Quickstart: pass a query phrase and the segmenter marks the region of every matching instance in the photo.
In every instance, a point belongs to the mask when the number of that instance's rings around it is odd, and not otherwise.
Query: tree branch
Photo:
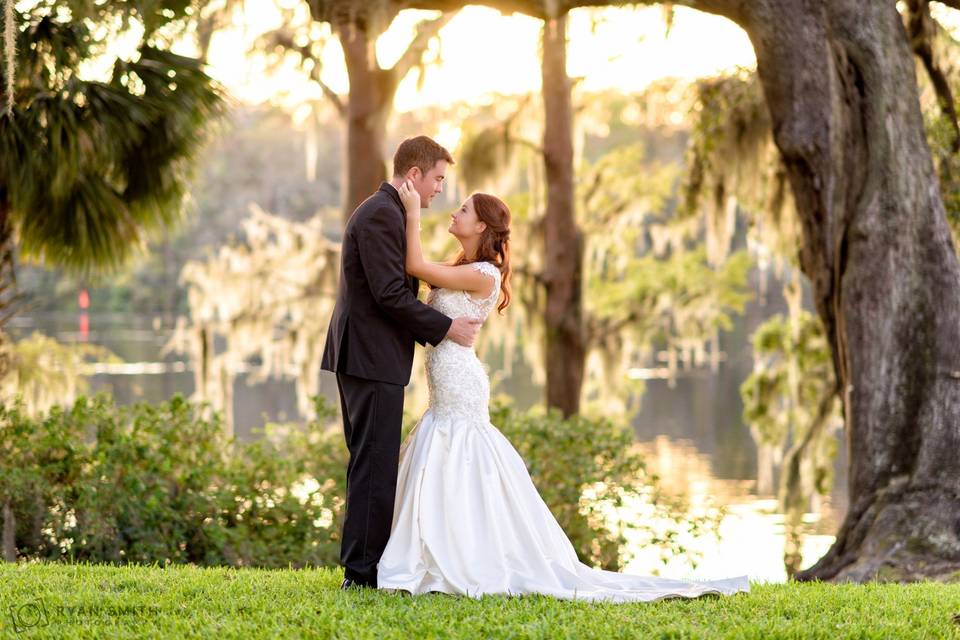
[[[545,154],[543,146],[525,138],[513,136],[508,133],[506,136],[508,143],[514,144],[525,147],[541,155]]]
[[[944,116],[948,118],[953,127],[954,133],[951,150],[954,154],[960,151],[960,126],[951,90],[946,76],[934,57],[932,42],[936,32],[937,24],[929,13],[929,0],[909,0],[907,4],[907,27],[911,46],[913,51],[921,60],[935,90],[941,110]]]
[[[324,95],[334,106],[339,116],[346,117],[347,111],[347,107],[342,100],[339,94],[334,91],[324,82],[320,78],[320,65],[316,63],[311,71],[311,77],[320,87]]]
[[[295,41],[292,33],[289,29],[281,28],[267,33],[260,37],[259,42],[260,47],[265,48],[278,46],[286,50],[297,53],[301,59],[301,66],[309,59],[314,63],[309,73],[310,78],[319,85],[324,95],[333,105],[341,117],[346,117],[347,108],[340,96],[321,79],[321,73],[322,67],[319,60],[314,57],[310,44],[298,45]]]
[[[401,3],[402,8],[449,11],[459,9],[468,4],[482,5],[499,10],[503,14],[519,13],[542,19],[548,19],[561,16],[573,9],[585,7],[615,7],[627,5],[642,4],[652,5],[661,3],[654,0],[643,0],[631,2],[624,0],[556,0],[552,2],[548,0],[471,0],[469,3],[463,0],[406,0]],[[673,4],[686,6],[703,11],[725,16],[737,22],[744,12],[745,7],[752,2],[756,4],[758,0],[675,0]],[[959,3],[960,0],[948,0]]]
[[[590,316],[587,322],[587,341],[589,346],[594,346],[603,342],[610,337],[621,333],[624,328],[640,319],[637,311],[633,310],[626,315],[616,320],[609,318],[601,319],[594,316]]]
[[[213,9],[206,14],[201,9],[196,22],[196,37],[200,53],[199,58],[204,64],[208,63],[209,49],[213,34],[227,26],[241,4],[242,0],[226,0],[222,6]]]
[[[316,21],[328,23],[337,28],[348,26],[359,27],[367,31],[372,25],[378,24],[384,28],[392,22],[398,12],[402,9],[407,8],[402,0],[379,1],[375,2],[368,0],[308,0],[308,4],[312,18]]]
[[[513,113],[504,120],[502,124],[505,141],[509,144],[514,144],[525,147],[542,156],[545,152],[543,146],[533,141],[521,137],[513,136],[510,132],[513,123],[520,115],[529,103],[533,95],[528,93],[520,101]]]
[[[421,21],[417,26],[417,33],[404,53],[392,68],[391,71],[398,82],[403,79],[412,68],[420,63],[431,39],[437,35],[440,29],[448,23],[456,13],[456,11],[447,11],[436,19]]]
[[[524,263],[519,265],[512,265],[511,270],[514,275],[525,277],[530,279],[537,284],[545,286],[546,282],[542,272],[530,270]]]

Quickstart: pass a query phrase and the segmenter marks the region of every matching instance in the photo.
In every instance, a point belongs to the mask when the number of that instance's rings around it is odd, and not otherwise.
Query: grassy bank
[[[218,568],[32,564],[0,565],[0,633],[4,638],[267,637],[342,638],[907,638],[960,638],[960,625],[952,619],[960,612],[960,585],[918,584],[827,585],[823,584],[753,585],[751,593],[731,597],[621,605],[566,602],[540,596],[488,597],[478,600],[439,595],[413,597],[367,590],[344,592],[339,590],[339,570],[239,570]]]

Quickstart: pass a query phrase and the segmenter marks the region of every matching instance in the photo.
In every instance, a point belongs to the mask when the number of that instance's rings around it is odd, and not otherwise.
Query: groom
[[[442,189],[445,172],[454,161],[447,150],[427,136],[420,136],[403,141],[393,158],[393,177],[356,208],[347,223],[342,243],[340,279],[337,299],[329,327],[321,365],[324,370],[336,372],[345,438],[348,448],[346,513],[342,533],[340,559],[346,577],[341,588],[356,586],[377,587],[377,566],[389,537],[392,523],[398,468],[404,387],[409,382],[415,341],[436,346],[446,337],[464,346],[473,346],[480,322],[464,317],[452,319],[416,299],[420,282],[405,274],[406,216],[397,188],[410,179],[425,208]]]

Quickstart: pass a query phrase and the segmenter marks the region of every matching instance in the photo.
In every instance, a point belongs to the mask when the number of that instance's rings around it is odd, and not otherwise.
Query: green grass
[[[29,564],[0,564],[0,638],[138,638],[142,637],[297,638],[709,638],[960,638],[960,625],[951,620],[960,610],[960,586],[935,583],[847,585],[812,584],[754,585],[750,594],[622,605],[561,601],[542,596],[463,598],[435,594],[413,597],[370,590],[341,592],[339,569],[267,570],[183,567]],[[47,618],[40,624],[18,630],[13,626],[18,613],[24,626],[34,604],[44,607]]]

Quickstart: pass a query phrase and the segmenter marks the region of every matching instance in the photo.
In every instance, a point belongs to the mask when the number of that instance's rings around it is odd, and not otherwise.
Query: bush
[[[296,428],[267,424],[261,440],[244,444],[225,437],[220,417],[203,418],[204,406],[188,403],[180,394],[156,406],[144,403],[118,408],[105,393],[90,399],[81,396],[69,410],[55,408],[40,421],[28,418],[21,403],[0,407],[0,503],[9,503],[16,521],[16,545],[21,556],[57,560],[121,563],[192,563],[210,565],[276,567],[335,564],[338,558],[340,513],[345,482],[346,452],[341,432],[329,420],[336,413],[319,398],[315,399],[318,419]]]
[[[708,509],[706,513],[692,513],[684,496],[670,496],[661,491],[658,476],[648,473],[633,432],[627,425],[607,420],[573,416],[565,421],[558,410],[518,413],[501,404],[491,408],[491,420],[520,453],[540,494],[562,527],[583,562],[609,570],[620,571],[631,558],[627,554],[625,533],[632,530],[646,544],[659,545],[664,563],[673,555],[687,555],[695,564],[696,556],[682,545],[683,534],[694,536],[709,534],[718,535],[719,523],[725,513],[725,509]],[[647,507],[641,514],[625,505],[628,501],[633,507],[640,503]]]
[[[71,561],[249,566],[268,568],[337,565],[344,503],[347,452],[336,410],[315,396],[316,419],[305,424],[267,424],[256,441],[244,443],[225,437],[220,416],[178,395],[163,403],[118,407],[105,392],[90,398],[80,397],[70,409],[55,408],[40,419],[29,418],[20,402],[0,407],[0,505],[7,504],[14,515],[16,548],[21,557]],[[559,413],[519,412],[498,404],[491,412],[493,422],[521,453],[539,490],[585,562],[613,570],[623,567],[626,529],[647,529],[650,543],[661,545],[667,554],[684,551],[677,541],[681,527],[697,533],[716,523],[703,516],[689,518],[682,501],[668,500],[656,490],[656,477],[647,474],[630,429],[579,417],[563,420]],[[605,506],[621,506],[630,495],[654,501],[656,515],[676,523],[666,534],[633,517],[611,519]]]

